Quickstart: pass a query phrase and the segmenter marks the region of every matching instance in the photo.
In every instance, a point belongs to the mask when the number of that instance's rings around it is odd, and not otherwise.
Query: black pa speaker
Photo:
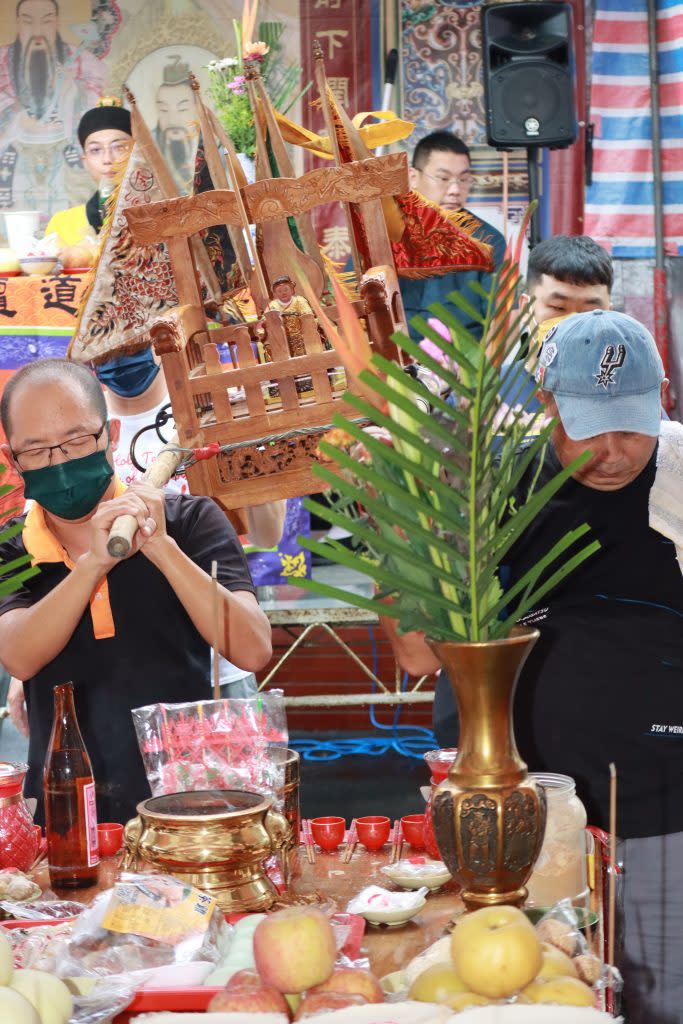
[[[572,11],[570,3],[530,0],[530,2],[502,2],[481,6],[484,79],[488,144],[497,148],[549,147],[562,148],[571,145],[577,138],[578,130],[575,95]]]

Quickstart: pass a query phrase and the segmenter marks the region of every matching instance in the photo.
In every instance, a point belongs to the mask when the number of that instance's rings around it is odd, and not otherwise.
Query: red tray
[[[184,988],[168,988],[142,989],[135,994],[133,1001],[127,1009],[113,1018],[112,1024],[130,1024],[138,1014],[163,1011],[172,1012],[205,1012],[213,996],[224,989],[222,987],[196,986]],[[342,951],[352,960],[360,957],[360,949],[365,927],[364,919],[356,915],[350,915],[351,930]],[[10,921],[0,922],[0,927],[14,929],[23,927],[54,926],[75,920],[73,918],[46,921]],[[226,914],[227,921],[233,925],[240,919],[249,915],[242,913]]]
[[[141,990],[137,992],[132,1003],[125,1011],[113,1018],[113,1024],[129,1024],[138,1014],[163,1011],[182,1012],[205,1012],[214,995],[223,990],[223,987],[215,987],[201,986],[182,989],[157,989]]]

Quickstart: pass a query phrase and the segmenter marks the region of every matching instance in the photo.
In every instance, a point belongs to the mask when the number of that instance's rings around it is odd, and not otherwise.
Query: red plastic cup
[[[438,785],[447,778],[450,767],[457,756],[458,748],[444,748],[427,752],[423,756],[432,774],[431,780],[432,785]]]
[[[405,816],[401,818],[402,832],[405,839],[413,849],[420,850],[424,849],[425,844],[424,835],[425,814],[415,814]]]
[[[364,816],[356,819],[356,829],[359,842],[369,851],[375,851],[381,848],[387,841],[389,837],[391,828],[390,818],[383,816]]]
[[[346,829],[345,819],[337,816],[323,816],[311,820],[311,832],[314,840],[321,849],[326,852],[334,852],[344,840]]]
[[[97,826],[98,834],[99,850],[100,856],[105,858],[115,856],[119,851],[123,844],[123,837],[124,825],[117,823],[102,823]]]

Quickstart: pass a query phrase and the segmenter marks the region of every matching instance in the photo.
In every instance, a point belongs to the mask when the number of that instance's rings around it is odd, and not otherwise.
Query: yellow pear
[[[517,908],[505,905],[481,909],[464,915],[460,920],[451,937],[451,957],[457,973],[470,991],[478,993],[491,999],[508,997],[522,989],[534,979],[542,967],[541,941],[527,917]]]
[[[455,994],[461,994],[468,991],[467,987],[460,978],[452,965],[447,963],[435,964],[425,970],[415,979],[410,987],[408,998],[412,1000],[450,1005],[450,999]]]
[[[595,1005],[595,995],[592,989],[575,977],[554,977],[546,981],[536,980],[523,990],[523,995],[534,1003],[567,1005],[591,1007]]]
[[[34,969],[23,969],[14,971],[10,987],[20,994],[34,1006],[40,1017],[42,1024],[67,1024],[73,1012],[73,1002],[71,993],[63,981],[52,974]]]
[[[578,972],[571,958],[557,948],[551,946],[549,949],[543,949],[542,956],[543,961],[541,969],[535,980],[548,980],[554,977],[578,977]]]

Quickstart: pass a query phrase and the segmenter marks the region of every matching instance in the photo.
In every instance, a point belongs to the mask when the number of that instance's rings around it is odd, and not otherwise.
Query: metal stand
[[[539,147],[530,145],[527,149],[527,162],[528,176],[529,198],[530,204],[540,199],[539,181],[539,174],[538,159]],[[530,220],[529,229],[529,248],[532,249],[540,241],[539,210],[537,206]]]

